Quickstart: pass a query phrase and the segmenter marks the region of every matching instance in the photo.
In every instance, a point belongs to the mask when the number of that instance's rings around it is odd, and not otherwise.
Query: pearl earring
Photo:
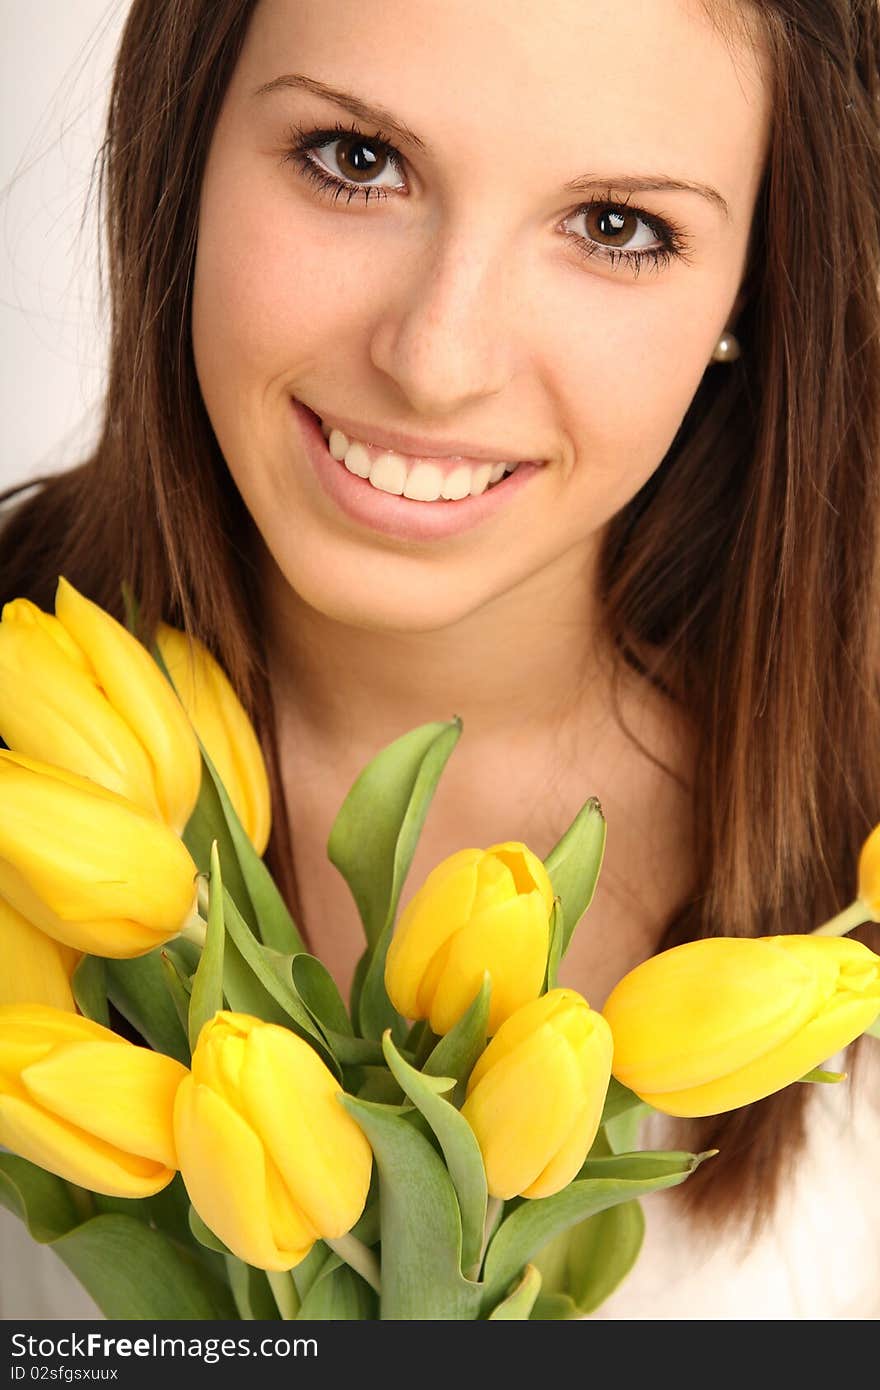
[[[725,331],[719,338],[712,354],[712,361],[725,363],[734,361],[740,357],[741,353],[739,341],[731,331]]]

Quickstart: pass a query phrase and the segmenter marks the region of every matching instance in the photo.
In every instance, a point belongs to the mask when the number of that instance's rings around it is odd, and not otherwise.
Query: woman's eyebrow
[[[429,145],[381,105],[367,103],[357,96],[302,74],[288,73],[279,76],[257,88],[253,95],[257,97],[288,88],[307,90],[342,107],[360,119],[379,127],[402,142],[429,154]],[[710,202],[730,221],[730,208],[720,192],[711,186],[700,182],[660,175],[585,175],[565,183],[564,189],[575,194],[595,192],[597,188],[613,189],[620,192],[679,191],[694,193]]]
[[[304,89],[343,107],[363,121],[385,128],[387,133],[394,135],[403,142],[428,153],[428,145],[404,124],[398,120],[385,108],[376,104],[369,104],[352,94],[330,86],[303,74],[290,73],[279,76],[256,89],[253,95],[257,97],[287,88]]]

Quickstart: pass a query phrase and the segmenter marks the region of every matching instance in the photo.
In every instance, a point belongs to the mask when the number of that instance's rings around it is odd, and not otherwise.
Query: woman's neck
[[[492,745],[557,731],[572,720],[582,729],[587,710],[601,723],[610,709],[610,659],[603,651],[592,563],[580,551],[560,558],[558,565],[445,628],[431,631],[392,631],[354,626],[313,609],[291,588],[269,557],[265,562],[264,589],[269,670],[279,722],[308,732],[310,740],[330,750],[338,746],[363,752],[365,760],[395,738],[424,722],[460,717],[469,742]]]

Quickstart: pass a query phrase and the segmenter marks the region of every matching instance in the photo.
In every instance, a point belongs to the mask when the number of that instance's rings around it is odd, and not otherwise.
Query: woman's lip
[[[451,464],[467,464],[475,466],[487,462],[519,463],[524,462],[539,463],[543,461],[538,455],[524,459],[517,451],[476,446],[458,440],[446,441],[433,441],[404,432],[376,429],[337,417],[319,417],[313,412],[328,429],[337,429],[349,439],[414,459],[425,459],[441,464],[445,461]]]
[[[373,530],[406,540],[423,540],[442,539],[468,530],[491,518],[542,470],[539,464],[522,463],[499,484],[478,496],[454,501],[422,502],[383,492],[350,472],[330,454],[318,417],[308,408],[291,396],[292,408],[300,429],[309,461],[324,491],[348,517]]]

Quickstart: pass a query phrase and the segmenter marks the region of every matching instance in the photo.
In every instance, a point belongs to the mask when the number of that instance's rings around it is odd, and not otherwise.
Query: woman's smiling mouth
[[[489,517],[542,468],[540,462],[467,457],[448,444],[443,452],[401,453],[382,442],[367,441],[334,425],[292,397],[293,408],[302,428],[308,456],[324,490],[349,517],[382,532],[406,539],[439,539],[471,528]]]

